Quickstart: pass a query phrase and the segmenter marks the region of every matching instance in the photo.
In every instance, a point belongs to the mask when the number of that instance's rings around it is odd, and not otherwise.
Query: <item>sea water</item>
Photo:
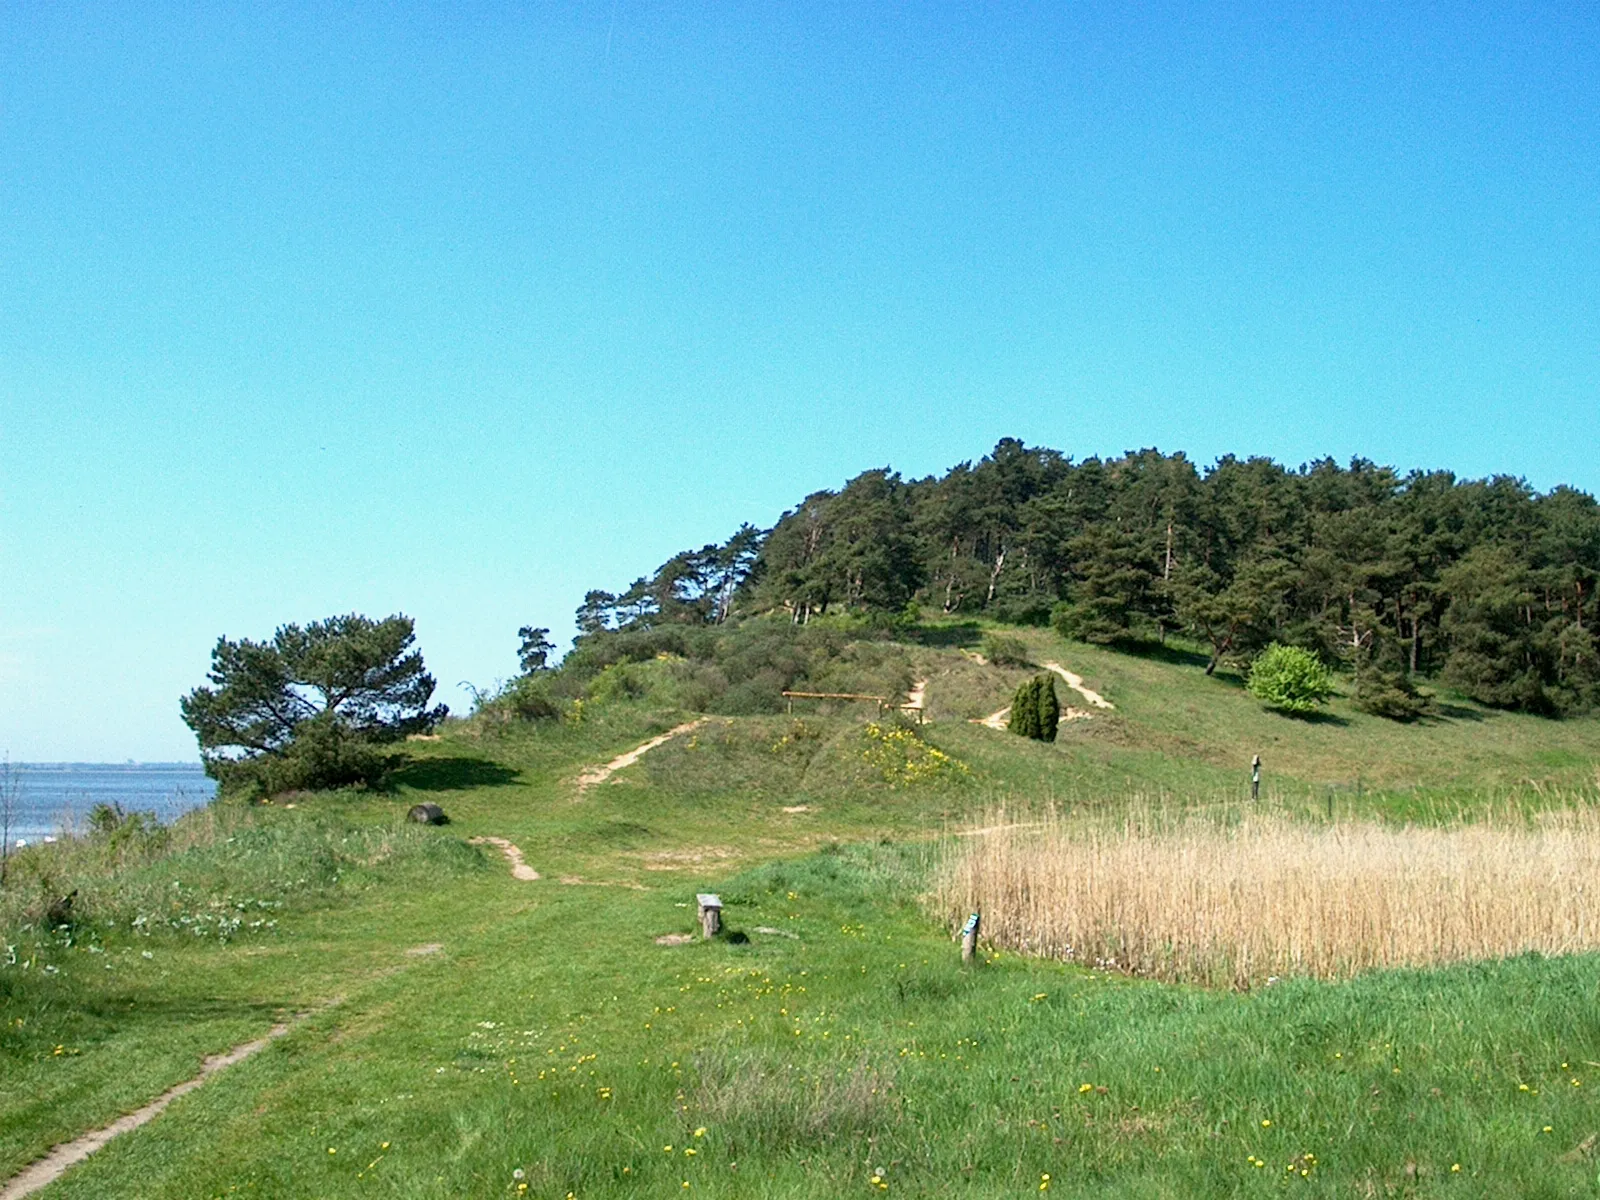
[[[164,822],[209,802],[215,795],[215,784],[197,763],[12,763],[8,788],[14,793],[9,833],[12,843],[31,843],[86,829],[86,816],[97,803],[118,804],[124,812],[148,811]],[[5,790],[6,777],[0,772],[0,791]],[[6,797],[0,794],[0,822]]]

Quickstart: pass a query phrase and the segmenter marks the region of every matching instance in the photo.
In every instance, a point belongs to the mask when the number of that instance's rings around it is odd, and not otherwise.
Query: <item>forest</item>
[[[1542,494],[1517,477],[1460,479],[1448,471],[1400,471],[1359,458],[1344,466],[1328,458],[1290,469],[1268,458],[1225,456],[1203,470],[1183,454],[1148,449],[1078,461],[1060,452],[1004,438],[982,461],[960,463],[941,476],[907,481],[886,466],[804,498],[767,531],[745,524],[727,542],[681,552],[619,593],[591,590],[578,611],[577,659],[617,657],[601,647],[616,635],[720,625],[748,616],[781,614],[795,625],[842,613],[885,627],[931,611],[1052,627],[1072,639],[1128,648],[1181,642],[1198,649],[1206,671],[1247,662],[1272,642],[1305,647],[1352,676],[1358,705],[1403,720],[1426,711],[1413,681],[1434,680],[1484,704],[1552,716],[1584,711],[1600,700],[1596,586],[1600,575],[1600,510],[1589,494],[1562,485]]]

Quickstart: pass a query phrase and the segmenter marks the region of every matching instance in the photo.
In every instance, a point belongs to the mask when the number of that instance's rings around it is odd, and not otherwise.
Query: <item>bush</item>
[[[380,786],[405,760],[405,755],[387,748],[325,713],[302,722],[296,729],[294,739],[286,748],[248,758],[230,760],[212,759],[206,764],[224,792],[271,796],[286,792],[329,790],[352,786]]]
[[[1054,741],[1058,730],[1060,707],[1052,676],[1040,674],[1021,684],[1014,695],[1008,727],[1015,734],[1043,741]]]
[[[1332,677],[1319,658],[1312,652],[1296,646],[1288,646],[1273,642],[1257,657],[1251,667],[1247,682],[1248,691],[1268,706],[1292,713],[1305,713],[1313,711],[1333,694]]]
[[[1357,671],[1355,682],[1354,706],[1364,712],[1396,721],[1409,722],[1426,714],[1431,707],[1429,701],[1418,693],[1406,673],[1367,666]]]
[[[982,641],[981,652],[988,661],[999,666],[1010,666],[1025,667],[1033,665],[1027,645],[1019,638],[1003,634],[989,634]]]

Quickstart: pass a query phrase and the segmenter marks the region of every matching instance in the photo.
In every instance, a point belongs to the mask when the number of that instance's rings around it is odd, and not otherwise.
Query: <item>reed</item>
[[[944,916],[957,923],[970,911],[982,911],[984,933],[996,946],[1164,979],[1248,988],[1288,975],[1341,979],[1371,969],[1499,958],[1532,951],[1561,955],[1600,947],[1600,808],[1584,805],[1441,826],[1392,825],[1363,820],[1315,823],[1235,808],[1183,812],[1166,807],[1136,808],[1116,822],[1051,813],[1026,819],[992,812],[983,824],[990,831],[961,839],[940,881],[935,900]]]

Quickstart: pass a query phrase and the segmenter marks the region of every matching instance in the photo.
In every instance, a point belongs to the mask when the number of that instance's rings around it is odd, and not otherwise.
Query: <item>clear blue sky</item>
[[[444,701],[513,673],[517,626],[547,624],[564,637],[584,589],[624,585],[680,548],[722,538],[744,519],[767,525],[803,494],[883,463],[920,476],[981,455],[1006,434],[1082,457],[1153,445],[1207,461],[1230,451],[1296,463],[1327,454],[1600,489],[1600,30],[1593,5],[695,4],[266,6],[24,3],[0,12],[0,747],[17,760],[194,757],[176,698],[203,679],[213,641],[344,611],[411,613]]]

